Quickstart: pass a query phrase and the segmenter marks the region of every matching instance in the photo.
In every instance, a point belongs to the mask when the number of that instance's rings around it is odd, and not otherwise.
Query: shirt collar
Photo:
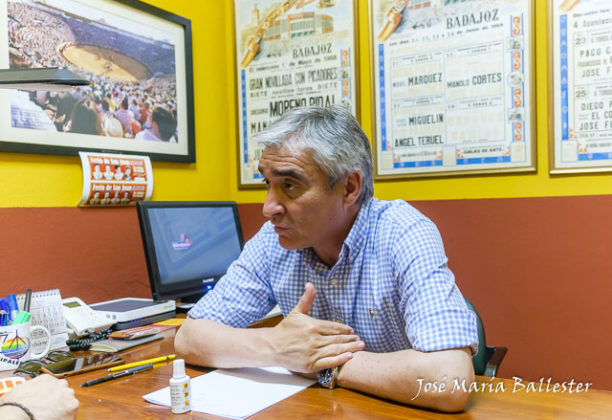
[[[341,250],[340,257],[344,254],[348,254],[349,262],[352,262],[363,246],[367,233],[368,225],[367,221],[369,212],[373,201],[373,199],[369,199],[364,203],[362,204],[360,209],[348,235],[343,242],[343,249]],[[295,250],[302,255],[303,260],[314,268],[318,266],[327,270],[327,268],[316,256],[312,248],[299,248]]]
[[[373,199],[369,199],[364,203],[362,204],[354,223],[348,235],[344,241],[344,244],[347,249],[349,261],[352,262],[359,253],[365,242],[365,239],[367,235],[368,224],[367,222],[369,213],[372,205]]]

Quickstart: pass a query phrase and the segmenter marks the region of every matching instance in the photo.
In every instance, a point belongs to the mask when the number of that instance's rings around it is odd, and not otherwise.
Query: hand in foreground
[[[339,323],[311,318],[308,314],[313,304],[316,292],[314,286],[310,283],[306,283],[305,292],[296,306],[285,319],[272,329],[270,341],[275,353],[275,363],[295,372],[308,373],[342,365],[352,358],[354,352],[363,350],[365,345],[354,332],[350,326]]]
[[[68,385],[67,380],[59,380],[49,375],[43,374],[18,386],[0,398],[0,404],[10,402],[15,402],[29,409],[37,420],[56,420],[71,419],[75,418],[79,404],[78,400],[74,397],[74,391]],[[0,407],[0,418],[22,418],[27,419],[28,417],[24,411],[16,407],[10,406]]]

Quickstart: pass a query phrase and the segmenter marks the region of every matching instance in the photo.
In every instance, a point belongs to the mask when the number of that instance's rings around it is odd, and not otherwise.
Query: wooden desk
[[[503,382],[507,390],[503,392],[474,392],[464,413],[448,415],[410,407],[382,400],[345,389],[328,390],[315,385],[251,417],[255,419],[300,419],[304,418],[365,419],[514,419],[518,418],[525,419],[609,419],[612,411],[612,391],[590,390],[586,393],[560,394],[540,392],[512,392],[514,381],[505,379],[495,379],[494,383]],[[132,420],[141,419],[181,419],[218,418],[207,414],[194,412],[181,415],[172,415],[170,408],[149,404],[142,399],[143,395],[167,386],[172,373],[172,367],[169,363],[160,367],[122,379],[118,379],[87,388],[80,388],[80,384],[103,375],[101,371],[83,374],[69,378],[69,382],[81,404],[78,413],[78,419],[98,419],[123,418]],[[164,331],[165,339],[141,346],[121,354],[128,362],[146,359],[174,353],[173,344],[174,330]],[[208,371],[202,368],[188,368],[187,372],[192,378]],[[490,384],[489,378],[478,377],[478,383]]]

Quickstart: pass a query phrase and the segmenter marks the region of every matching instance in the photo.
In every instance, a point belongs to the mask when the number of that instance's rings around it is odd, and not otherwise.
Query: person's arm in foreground
[[[339,369],[337,385],[409,404],[444,411],[452,412],[464,410],[470,395],[470,385],[474,380],[471,348],[477,339],[475,319],[470,321],[460,306],[463,300],[455,285],[453,276],[447,266],[447,260],[438,230],[431,221],[421,219],[407,225],[398,223],[387,239],[391,245],[389,256],[399,294],[404,298],[399,304],[406,322],[405,329],[413,348],[386,353],[356,352],[352,359]]]
[[[59,380],[49,375],[44,374],[19,385],[0,398],[0,418],[17,420],[30,418],[28,414],[19,407],[9,405],[1,406],[3,403],[16,403],[30,410],[35,419],[62,420],[75,418],[79,404],[78,400],[74,396],[74,392],[68,385],[67,380]]]
[[[354,354],[352,359],[339,368],[338,386],[356,390],[408,404],[444,411],[453,412],[463,410],[469,398],[469,386],[474,380],[471,351],[466,348],[427,352],[412,350],[406,350],[390,353],[374,353],[362,351]]]
[[[469,397],[467,390],[474,377],[470,351],[466,349],[447,350],[425,353],[410,349],[392,353],[373,353],[362,351],[364,343],[355,336],[351,327],[342,324],[314,319],[307,315],[314,300],[315,291],[311,284],[307,284],[305,293],[296,307],[283,321],[273,328],[242,329],[227,326],[217,322],[203,319],[187,319],[177,334],[175,341],[176,354],[191,364],[221,368],[281,366],[298,373],[311,374],[326,368],[341,366],[338,385],[400,402],[443,411],[459,411],[463,409]],[[431,386],[425,384],[436,383],[436,390],[445,385],[444,392],[431,392]]]
[[[344,364],[353,357],[353,353],[364,349],[364,344],[355,334],[351,327],[343,324],[311,318],[307,315],[314,301],[315,293],[314,287],[308,283],[304,294],[292,312],[275,327],[250,329],[235,328],[210,320],[188,318],[178,331],[175,340],[175,349],[177,356],[185,359],[187,363],[204,366],[223,368],[252,367],[281,366],[292,371],[302,373],[310,373]]]

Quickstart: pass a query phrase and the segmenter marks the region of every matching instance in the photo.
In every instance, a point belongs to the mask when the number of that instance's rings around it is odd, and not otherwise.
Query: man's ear
[[[344,195],[344,203],[346,206],[350,206],[357,202],[361,193],[363,179],[360,171],[355,171],[347,175],[345,182]]]

